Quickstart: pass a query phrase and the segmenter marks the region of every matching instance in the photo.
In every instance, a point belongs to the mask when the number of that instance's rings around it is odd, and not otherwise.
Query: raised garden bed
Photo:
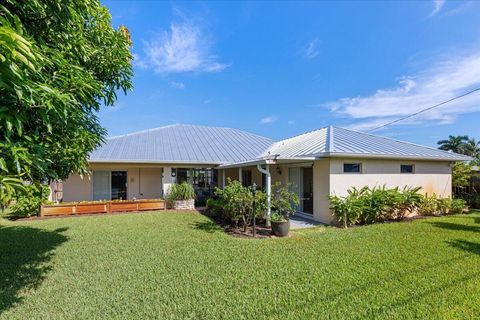
[[[41,207],[40,216],[74,215],[85,214],[94,214],[118,212],[128,212],[150,210],[163,210],[166,208],[164,200],[158,199],[151,200],[142,200],[108,201],[91,202],[79,203],[70,203],[54,205],[44,205]]]

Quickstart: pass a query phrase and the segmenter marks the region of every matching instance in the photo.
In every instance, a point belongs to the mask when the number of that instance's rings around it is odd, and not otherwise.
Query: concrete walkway
[[[297,214],[290,217],[290,228],[293,229],[298,229],[309,228],[317,226],[322,224],[313,220]]]

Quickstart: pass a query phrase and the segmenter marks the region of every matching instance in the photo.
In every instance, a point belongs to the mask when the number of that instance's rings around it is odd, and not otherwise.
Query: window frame
[[[363,163],[361,162],[343,162],[342,165],[342,172],[345,174],[362,174],[363,172]],[[345,166],[347,165],[358,165],[359,167],[359,171],[345,171]]]
[[[400,164],[400,174],[415,174],[415,165],[413,164]],[[410,172],[403,172],[402,169],[403,167],[407,167],[407,166],[412,168],[412,171]]]

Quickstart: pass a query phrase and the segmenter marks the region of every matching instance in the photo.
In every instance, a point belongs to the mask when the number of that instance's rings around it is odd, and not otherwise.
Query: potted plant
[[[186,182],[179,184],[171,184],[170,191],[168,195],[168,200],[172,205],[173,209],[178,210],[194,210],[195,191],[192,185],[191,185]]]
[[[289,216],[296,212],[295,211],[300,202],[298,195],[294,193],[289,191],[287,187],[282,187],[280,183],[273,184],[272,201],[272,208],[271,223],[272,231],[275,235],[280,237],[287,236],[289,232],[290,226]]]

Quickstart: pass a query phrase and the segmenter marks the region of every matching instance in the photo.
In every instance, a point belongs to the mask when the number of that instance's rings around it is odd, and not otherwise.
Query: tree
[[[477,142],[474,138],[470,138],[472,139],[469,139],[465,142],[463,147],[464,151],[465,154],[474,158],[477,159],[480,157],[480,142]]]
[[[469,140],[468,136],[464,135],[465,136],[455,136],[449,135],[449,138],[446,140],[441,140],[436,143],[439,145],[439,150],[450,151],[461,154],[465,154],[465,142]]]
[[[64,179],[74,172],[87,173],[87,155],[103,142],[107,131],[100,125],[96,114],[102,105],[110,106],[115,103],[117,90],[127,91],[132,88],[131,45],[128,31],[124,26],[117,30],[112,27],[109,11],[96,0],[64,0],[60,2],[47,0],[4,0],[0,6],[0,190],[3,198],[8,199],[20,180],[40,181],[44,182],[56,179]],[[9,187],[10,180],[17,184]]]
[[[464,188],[469,185],[470,181],[471,173],[471,166],[468,164],[464,162],[456,162],[453,167],[452,172],[452,186],[454,190],[457,188]]]

